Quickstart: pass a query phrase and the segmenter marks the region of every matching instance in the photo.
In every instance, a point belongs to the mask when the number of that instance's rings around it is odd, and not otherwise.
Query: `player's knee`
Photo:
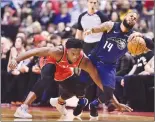
[[[37,97],[42,95],[43,92],[46,86],[47,85],[43,82],[41,81],[43,80],[40,80],[37,82],[36,83],[32,89],[32,90],[36,95]]]
[[[53,64],[46,64],[42,69],[41,71],[41,75],[42,77],[47,76],[49,77],[52,76],[54,77],[54,74],[56,70],[56,66]]]

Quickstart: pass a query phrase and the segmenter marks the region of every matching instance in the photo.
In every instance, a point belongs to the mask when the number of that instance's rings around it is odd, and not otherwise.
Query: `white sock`
[[[28,105],[26,104],[22,104],[21,106],[22,108],[27,110],[28,109]]]

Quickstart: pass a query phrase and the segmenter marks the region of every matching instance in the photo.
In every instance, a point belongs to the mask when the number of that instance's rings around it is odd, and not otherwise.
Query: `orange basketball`
[[[143,53],[144,53],[144,52],[146,49],[146,44],[144,39],[140,37],[134,37],[130,42],[129,40],[127,47],[128,47],[128,51],[132,54],[135,55],[139,55]]]

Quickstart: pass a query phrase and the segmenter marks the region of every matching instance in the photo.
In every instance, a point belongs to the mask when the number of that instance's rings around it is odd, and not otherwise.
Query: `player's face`
[[[88,9],[93,11],[97,8],[98,0],[88,0],[87,4],[88,2]]]
[[[67,56],[69,61],[73,63],[77,61],[80,55],[80,53],[82,49],[76,48],[78,49],[72,48],[68,49],[67,50]]]
[[[128,28],[128,29],[132,29],[135,24],[136,24],[138,17],[139,16],[135,13],[128,13],[125,18],[123,22],[124,26]]]

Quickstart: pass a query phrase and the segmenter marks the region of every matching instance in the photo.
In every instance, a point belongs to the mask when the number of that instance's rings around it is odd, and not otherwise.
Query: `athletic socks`
[[[63,102],[58,99],[58,104],[63,105],[67,103],[65,102]]]
[[[98,101],[100,100],[96,99],[92,102],[90,103],[96,106],[98,106],[100,102]]]

